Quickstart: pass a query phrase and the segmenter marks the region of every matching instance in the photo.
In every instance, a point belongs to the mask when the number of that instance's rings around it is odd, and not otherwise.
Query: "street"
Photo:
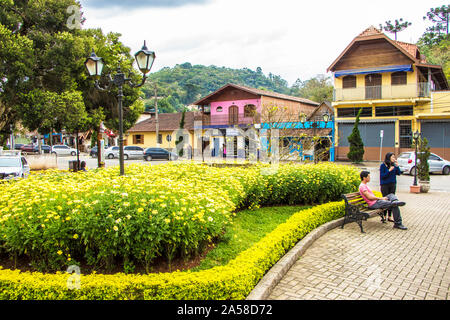
[[[69,169],[69,161],[75,160],[78,158],[75,156],[58,156],[57,161],[58,169],[65,170]],[[97,158],[93,158],[88,155],[80,155],[80,161],[85,161],[87,169],[97,168]],[[150,165],[160,164],[167,163],[167,161],[163,160],[145,161],[141,159],[132,159],[128,160],[125,160],[125,166],[132,163],[142,163]],[[119,159],[105,159],[105,166],[108,167],[115,166],[119,166]]]

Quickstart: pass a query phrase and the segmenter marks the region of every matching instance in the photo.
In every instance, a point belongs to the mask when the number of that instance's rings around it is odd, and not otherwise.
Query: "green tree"
[[[360,108],[360,109],[355,120],[355,122],[351,135],[348,136],[348,141],[350,145],[350,149],[347,155],[348,159],[355,163],[360,163],[363,161],[364,149],[364,145],[362,140],[360,134],[358,127],[362,110],[362,108]]]
[[[311,100],[319,103],[325,101],[332,101],[333,95],[333,86],[329,78],[324,75],[317,75],[317,76],[303,82],[299,79],[295,82],[290,91],[291,95],[297,96]]]
[[[38,108],[44,108],[46,99],[52,93],[60,95],[81,94],[85,108],[80,109],[87,111],[87,117],[80,117],[87,121],[89,127],[98,130],[101,121],[105,122],[106,126],[112,129],[118,130],[117,88],[113,87],[107,92],[99,92],[94,88],[93,79],[89,79],[84,67],[84,62],[93,47],[105,62],[104,74],[114,73],[120,64],[122,71],[128,75],[137,83],[141,78],[132,66],[133,58],[129,49],[120,42],[120,34],[116,33],[103,34],[102,29],[88,29],[84,30],[70,28],[68,23],[71,13],[67,12],[67,7],[80,4],[73,0],[24,0],[20,1],[0,0],[0,20],[3,26],[0,32],[8,34],[10,38],[16,37],[18,43],[30,47],[31,55],[25,49],[16,53],[19,58],[23,56],[31,56],[29,63],[23,65],[29,67],[24,78],[24,71],[10,68],[5,71],[6,76],[0,75],[12,85],[7,96],[3,91],[0,105],[4,108],[4,100],[8,102],[7,106],[11,114],[17,113],[19,109],[22,117],[30,119],[37,113],[33,109],[35,105],[30,105],[30,109],[22,109],[20,98],[25,103],[41,98]],[[124,90],[124,130],[132,127],[144,109],[144,103],[139,98],[141,90],[125,85]],[[74,127],[70,115],[66,115],[58,124],[62,127]],[[4,64],[11,66],[18,62],[10,52]],[[10,79],[19,79],[26,78],[21,82],[22,86],[14,86]],[[16,101],[5,100],[5,97],[16,97]],[[80,12],[81,24],[84,22],[83,13]],[[42,90],[42,95],[37,94],[36,90]],[[48,127],[44,122],[39,128]],[[101,79],[101,84],[105,84],[105,77]],[[33,92],[33,96],[27,97],[29,92]],[[28,62],[27,58],[19,61]],[[64,108],[69,113],[70,108]]]
[[[422,51],[426,51],[426,48],[437,44],[443,40],[449,39],[449,21],[450,5],[444,5],[440,7],[431,8],[422,19],[430,21],[432,25],[428,27],[424,33],[419,40],[418,43]]]
[[[403,18],[399,18],[401,19],[396,19],[393,24],[390,20],[386,21],[385,20],[385,25],[380,24],[380,29],[390,33],[393,33],[395,36],[395,40],[397,40],[397,33],[398,33],[404,30],[411,25],[411,22],[405,21],[403,23]]]
[[[34,63],[33,48],[33,42],[26,37],[14,33],[10,30],[0,23],[0,146],[4,144],[9,134],[11,133],[10,128],[18,119],[14,108],[19,102],[19,98],[18,93],[26,91],[29,87],[28,82],[32,67]]]
[[[429,168],[428,159],[430,156],[430,147],[428,146],[428,142],[427,138],[419,138],[418,141],[418,153],[417,158],[418,156],[417,171],[417,175],[420,181],[428,181],[430,180],[429,173]]]

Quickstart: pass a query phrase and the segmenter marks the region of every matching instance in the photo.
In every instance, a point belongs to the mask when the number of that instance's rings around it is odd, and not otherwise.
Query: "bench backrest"
[[[351,193],[342,195],[342,197],[345,201],[346,205],[353,205],[361,207],[366,207],[368,206],[366,202],[363,198],[359,192],[353,192],[355,193]]]

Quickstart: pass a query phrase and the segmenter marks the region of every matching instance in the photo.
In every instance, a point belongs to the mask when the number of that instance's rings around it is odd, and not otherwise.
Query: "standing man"
[[[404,230],[408,230],[402,223],[402,218],[400,212],[399,206],[404,206],[405,202],[399,201],[397,197],[393,194],[388,194],[387,196],[379,198],[375,196],[367,184],[370,180],[370,172],[366,171],[363,171],[360,173],[361,183],[359,187],[359,191],[361,195],[367,204],[370,209],[381,209],[379,208],[388,209],[392,209],[394,220],[394,228]]]

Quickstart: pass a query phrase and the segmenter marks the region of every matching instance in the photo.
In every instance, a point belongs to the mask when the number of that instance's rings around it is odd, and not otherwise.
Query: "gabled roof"
[[[335,66],[341,59],[351,48],[355,43],[370,40],[380,39],[384,39],[395,47],[414,63],[422,63],[425,61],[421,61],[420,54],[416,45],[399,41],[392,40],[378,29],[373,26],[371,26],[365,30],[352,40],[352,41],[344,50],[334,62],[328,67],[327,72],[332,71]]]
[[[334,115],[334,111],[333,107],[332,107],[330,102],[326,101],[325,101],[321,103],[320,106],[315,109],[312,113],[308,115],[308,121],[310,121],[322,107],[324,107],[328,109],[328,113],[332,116]]]
[[[235,88],[259,96],[264,96],[276,98],[293,101],[311,105],[314,106],[319,106],[320,104],[311,100],[303,98],[272,92],[248,87],[241,85],[234,84],[228,83],[212,93],[193,103],[193,105],[200,105],[207,104],[206,102],[212,97],[228,88]]]
[[[159,130],[162,131],[172,131],[180,129],[179,125],[181,120],[182,112],[176,113],[162,113],[158,114]],[[135,125],[127,131],[131,133],[136,132],[156,132],[156,119],[153,115],[151,118],[147,119],[135,124]],[[185,122],[184,129],[189,130],[194,130],[194,112],[185,112]]]

